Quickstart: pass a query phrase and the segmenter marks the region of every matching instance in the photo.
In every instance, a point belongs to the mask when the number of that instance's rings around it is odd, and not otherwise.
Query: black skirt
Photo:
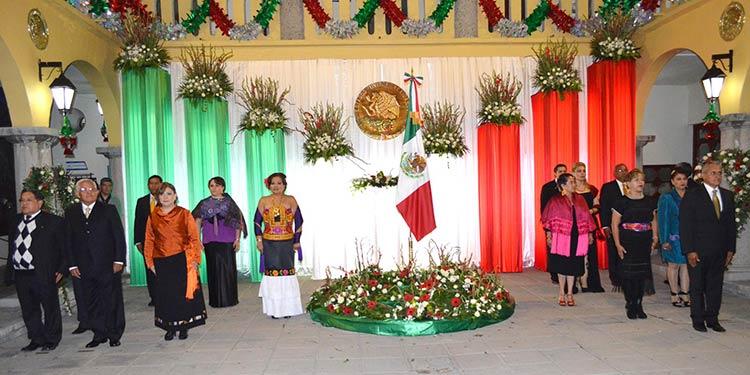
[[[237,277],[236,254],[231,243],[210,242],[204,245],[206,260],[209,297],[209,305],[216,308],[233,306],[238,304],[238,292]]]
[[[651,277],[651,265],[650,258],[652,239],[652,231],[637,232],[629,230],[620,229],[620,241],[626,252],[621,263],[622,271],[622,275],[624,279],[646,279]]]
[[[168,331],[174,331],[188,329],[205,324],[207,316],[202,291],[199,285],[192,300],[185,298],[187,286],[187,269],[185,252],[162,258],[153,258],[156,271],[155,300],[155,326]]]
[[[295,252],[293,248],[293,240],[286,240],[282,241],[268,240],[263,239],[263,254],[265,274],[267,276],[286,276],[295,274],[294,261]]]

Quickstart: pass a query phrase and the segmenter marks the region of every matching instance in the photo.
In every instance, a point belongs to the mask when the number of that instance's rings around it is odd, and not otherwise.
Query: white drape
[[[350,191],[351,179],[382,170],[397,176],[402,137],[385,141],[372,139],[360,131],[354,120],[354,100],[364,87],[376,81],[389,81],[403,86],[403,73],[412,69],[424,78],[419,94],[421,104],[445,101],[459,105],[465,110],[464,127],[469,153],[462,159],[431,157],[429,166],[437,226],[437,230],[413,246],[419,263],[427,262],[426,249],[431,241],[451,247],[458,246],[464,255],[479,261],[479,224],[476,147],[479,101],[475,88],[482,73],[496,71],[504,75],[509,72],[525,85],[518,99],[526,122],[520,131],[522,221],[518,227],[523,233],[523,259],[526,266],[533,265],[534,204],[538,194],[533,187],[533,132],[531,102],[534,59],[527,57],[479,57],[475,58],[424,58],[345,60],[248,61],[227,63],[227,72],[238,89],[245,78],[264,76],[278,80],[281,87],[290,87],[289,104],[285,106],[290,128],[301,128],[298,112],[318,103],[330,103],[343,106],[344,116],[349,119],[348,135],[357,156],[367,163],[344,159],[331,163],[304,164],[301,134],[293,133],[285,137],[286,165],[289,186],[287,192],[297,198],[305,218],[302,246],[305,256],[299,268],[312,274],[313,278],[324,278],[328,267],[335,276],[339,267],[350,269],[356,265],[358,246],[367,258],[373,249],[379,249],[382,267],[392,268],[400,256],[406,257],[408,249],[408,229],[395,208],[395,189],[374,189],[357,193]],[[230,192],[248,218],[256,202],[247,202],[244,145],[244,137],[238,137],[230,147],[231,163]],[[176,100],[173,106],[175,133],[175,182],[181,201],[188,201],[184,122],[182,100]],[[586,99],[585,88],[581,95],[581,159],[586,161]],[[236,96],[229,97],[230,124],[234,130],[242,115]],[[255,251],[252,241],[244,241],[238,259],[238,267],[246,271],[249,267],[247,251]],[[179,63],[171,63],[170,68],[174,99],[184,71]],[[590,57],[578,57],[576,64],[585,86],[585,69],[590,63]]]

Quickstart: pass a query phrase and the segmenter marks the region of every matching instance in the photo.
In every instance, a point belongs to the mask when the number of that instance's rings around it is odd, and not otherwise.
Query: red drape
[[[487,123],[479,128],[477,148],[478,156],[478,173],[480,229],[481,268],[487,272],[522,272],[522,233],[520,229],[521,213],[519,125],[501,126]]]
[[[635,114],[636,101],[635,78],[635,61],[600,61],[587,68],[588,80],[587,92],[588,101],[588,182],[599,188],[604,183],[613,179],[613,171],[616,164],[624,163],[630,168],[635,167],[635,145],[636,137]],[[608,265],[606,244],[600,241],[598,249],[598,261],[600,269],[606,269]]]
[[[579,113],[578,109],[579,101],[578,93],[566,93],[562,101],[557,92],[539,93],[532,96],[532,104],[534,133],[535,203],[535,218],[536,228],[535,253],[535,268],[545,271],[547,267],[546,246],[545,236],[540,221],[541,215],[539,197],[542,185],[553,179],[553,167],[559,163],[564,163],[570,168],[572,164],[578,161],[579,151]]]

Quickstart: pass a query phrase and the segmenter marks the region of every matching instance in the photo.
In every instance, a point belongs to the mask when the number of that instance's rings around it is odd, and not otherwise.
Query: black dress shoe
[[[186,330],[182,330],[179,332],[178,339],[180,340],[184,340],[188,338],[188,331]]]
[[[707,327],[712,329],[713,331],[718,332],[726,332],[726,329],[717,322],[718,323],[708,324],[707,323]]]
[[[647,314],[643,311],[642,307],[638,307],[636,310],[636,315],[638,319],[647,319]]]
[[[85,347],[88,348],[94,348],[107,341],[106,339],[93,339],[91,342],[87,343]]]
[[[42,346],[31,341],[31,343],[21,349],[21,351],[25,351],[27,352],[36,350]]]
[[[632,309],[627,309],[626,314],[628,318],[629,319],[633,320],[637,319],[637,315],[635,311]]]
[[[175,336],[175,332],[173,331],[167,331],[167,332],[164,337],[165,341],[169,341],[173,340]]]
[[[110,339],[109,342],[109,346],[112,347],[117,347],[121,345],[121,344],[120,340]]]
[[[59,344],[53,343],[47,343],[49,344],[45,344],[42,348],[43,351],[51,351],[55,350],[58,345]]]
[[[701,332],[707,332],[707,329],[704,323],[693,323],[692,325],[695,330]]]
[[[80,334],[85,332],[89,329],[84,328],[79,325],[72,333],[74,335]]]

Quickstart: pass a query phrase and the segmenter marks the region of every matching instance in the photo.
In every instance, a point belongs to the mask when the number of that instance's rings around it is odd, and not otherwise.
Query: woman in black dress
[[[614,204],[612,211],[612,231],[618,254],[622,261],[623,289],[625,295],[627,316],[630,319],[643,319],[647,318],[642,306],[645,280],[651,276],[651,264],[650,260],[651,252],[658,248],[658,228],[656,211],[657,205],[653,198],[644,196],[643,191],[644,183],[644,173],[638,169],[632,169],[625,178],[626,194]]]
[[[586,175],[586,165],[581,162],[576,162],[573,167],[573,172],[576,182],[576,193],[582,196],[585,200],[588,207],[588,211],[592,216],[598,230],[599,224],[597,219],[600,207],[598,197],[598,190],[587,182]],[[587,292],[600,293],[604,292],[601,282],[598,266],[598,248],[597,243],[595,240],[589,247],[585,260],[586,267],[584,274],[580,279],[581,287],[581,292]]]
[[[558,176],[557,183],[562,194],[552,197],[542,213],[542,223],[544,227],[550,252],[548,268],[550,272],[557,273],[559,281],[559,306],[576,306],[573,297],[573,286],[575,278],[584,275],[584,258],[593,239],[593,232],[596,228],[592,217],[589,213],[584,198],[575,193],[575,181],[571,174],[566,173]]]

